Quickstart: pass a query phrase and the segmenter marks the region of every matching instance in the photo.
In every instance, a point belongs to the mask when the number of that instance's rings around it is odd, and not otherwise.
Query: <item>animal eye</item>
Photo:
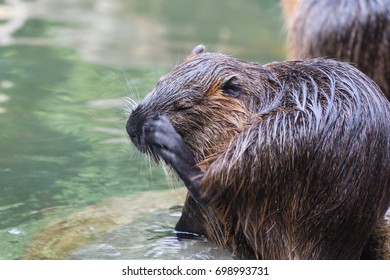
[[[183,111],[188,110],[192,108],[192,103],[187,100],[179,100],[181,101],[177,101],[174,106],[176,112],[177,111]]]
[[[224,79],[221,84],[221,88],[223,92],[223,95],[228,96],[234,98],[239,98],[241,94],[241,87],[240,82],[237,76],[233,75],[231,76],[229,76]]]

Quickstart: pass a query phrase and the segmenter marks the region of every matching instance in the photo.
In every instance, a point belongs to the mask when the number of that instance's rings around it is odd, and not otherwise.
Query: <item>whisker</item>
[[[124,97],[123,99],[125,107],[124,109],[127,111],[133,111],[138,104],[139,103],[135,101],[135,100],[130,97]]]
[[[138,104],[141,99],[137,86],[135,84],[131,79],[127,73],[124,73],[124,78],[126,82],[126,85],[131,92],[131,95],[135,97],[135,98],[131,99],[134,100]]]
[[[168,165],[164,163],[161,164],[161,165],[163,169],[164,174],[168,185],[170,189],[174,189],[178,188],[177,180],[174,180],[174,176],[173,178],[172,173]]]

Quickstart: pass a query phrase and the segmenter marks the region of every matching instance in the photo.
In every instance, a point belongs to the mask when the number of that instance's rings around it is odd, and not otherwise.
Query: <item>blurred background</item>
[[[179,182],[166,175],[162,167],[153,165],[133,148],[125,132],[126,114],[129,110],[125,97],[139,101],[153,88],[158,78],[184,59],[194,46],[201,43],[206,45],[209,51],[225,52],[240,59],[264,63],[284,59],[285,35],[278,1],[272,0],[153,0],[0,0],[0,259],[166,259],[183,258],[196,259],[229,258],[230,254],[214,247],[200,238],[179,242],[172,229],[178,219],[185,194]]]

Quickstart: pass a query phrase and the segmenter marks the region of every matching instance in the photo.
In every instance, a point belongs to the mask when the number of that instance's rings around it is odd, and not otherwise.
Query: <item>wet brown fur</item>
[[[293,59],[325,57],[353,63],[363,72],[372,78],[379,86],[385,95],[390,99],[390,0],[292,0],[282,0],[282,4],[288,32],[289,58]]]
[[[198,51],[158,81],[156,88],[137,107],[129,119],[128,126],[140,135],[145,121],[159,115],[166,115],[190,149],[204,173],[201,185],[202,195],[209,198],[210,203],[206,206],[199,205],[189,194],[176,229],[203,234],[212,242],[243,256],[267,259],[358,259],[375,225],[383,216],[390,203],[390,157],[389,153],[390,137],[390,105],[375,84],[366,76],[348,64],[330,60],[316,59],[275,63],[264,65],[244,62],[222,54]],[[238,81],[241,95],[236,98],[226,95],[222,86],[225,80],[233,75]],[[133,142],[138,149],[157,159],[152,147],[146,147],[140,136]]]

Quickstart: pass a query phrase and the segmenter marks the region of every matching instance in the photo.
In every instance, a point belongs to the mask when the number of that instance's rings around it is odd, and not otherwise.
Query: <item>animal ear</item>
[[[197,55],[205,52],[206,51],[206,47],[203,45],[201,44],[197,46],[193,48],[193,49],[190,54],[187,58],[187,60],[188,60]]]
[[[191,55],[195,55],[205,52],[206,48],[204,45],[201,44],[193,48],[192,53],[191,51]]]
[[[223,92],[223,95],[231,97],[236,98],[240,97],[242,91],[240,81],[238,77],[234,75],[230,75],[232,76],[229,76],[224,79],[223,80],[221,84],[221,88]]]

